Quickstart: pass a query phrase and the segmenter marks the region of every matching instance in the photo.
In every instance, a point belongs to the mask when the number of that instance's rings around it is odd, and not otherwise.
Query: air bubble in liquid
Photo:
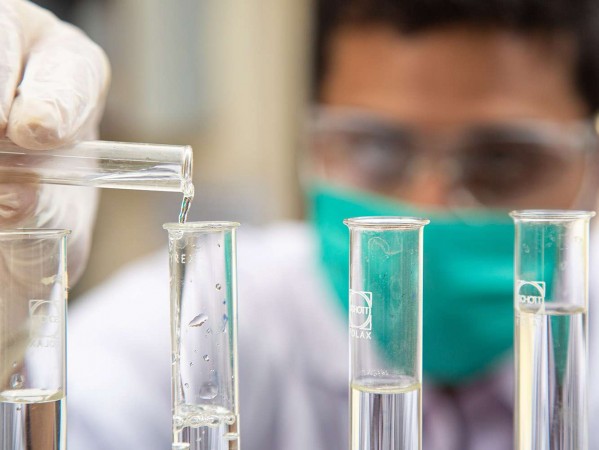
[[[199,327],[203,325],[208,319],[207,315],[203,313],[200,313],[190,321],[188,325],[191,327]]]
[[[210,362],[210,359],[208,355],[206,353],[203,357],[204,360],[208,362],[209,360]]]
[[[217,283],[215,287],[216,287],[217,290],[221,290],[221,286],[222,288],[221,284]]]

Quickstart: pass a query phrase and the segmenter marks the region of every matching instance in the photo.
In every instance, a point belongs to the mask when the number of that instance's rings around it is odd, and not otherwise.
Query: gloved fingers
[[[7,136],[15,143],[26,148],[39,149],[54,148],[73,141],[90,132],[98,124],[110,78],[109,64],[104,52],[78,29],[60,21],[49,12],[28,2],[18,0],[17,3],[22,23],[27,24],[24,41],[28,51],[22,77],[8,117]]]
[[[29,183],[12,183],[0,182],[0,227],[2,228],[19,226],[22,221],[28,218],[35,213],[38,193],[38,185]]]
[[[20,17],[19,13],[13,0],[0,1],[0,138],[5,136],[9,113],[21,75],[24,49],[24,33],[21,26]]]

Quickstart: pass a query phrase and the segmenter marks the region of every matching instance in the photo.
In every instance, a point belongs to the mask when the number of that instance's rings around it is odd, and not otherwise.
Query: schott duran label
[[[350,297],[349,301],[350,307],[350,335],[352,338],[365,339],[371,339],[372,325],[372,293],[364,291],[356,291],[350,289]]]
[[[531,281],[517,280],[517,295],[518,303],[525,305],[541,305],[545,303],[546,287],[546,283],[542,281]]]
[[[40,299],[30,299],[29,304],[30,330],[30,339],[29,346],[36,348],[55,348],[59,343],[61,327],[61,313],[59,305],[57,302]]]

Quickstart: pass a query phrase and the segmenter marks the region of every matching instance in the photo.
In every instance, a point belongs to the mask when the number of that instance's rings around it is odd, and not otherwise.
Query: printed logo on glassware
[[[531,305],[540,305],[545,302],[546,288],[546,283],[543,281],[531,281],[517,280],[517,291],[518,301],[520,304]]]
[[[32,299],[29,303],[30,329],[30,341],[29,345],[32,347],[56,347],[58,340],[61,325],[60,314],[60,309],[58,303],[46,300]]]
[[[350,289],[350,336],[354,338],[363,339],[371,339],[372,321],[372,293],[364,291],[356,291]]]

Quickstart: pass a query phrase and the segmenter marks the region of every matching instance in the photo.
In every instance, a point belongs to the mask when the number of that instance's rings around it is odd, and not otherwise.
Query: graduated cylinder
[[[66,241],[69,231],[57,229],[21,229],[0,231],[0,253],[2,260],[0,267],[0,450],[66,450],[66,304],[67,296]]]
[[[350,284],[349,303],[351,415],[351,450],[416,450],[421,448],[422,294],[422,229],[429,221],[425,219],[397,217],[361,217],[344,221],[350,230]]]
[[[514,300],[515,322],[515,449],[520,450],[588,450],[587,379],[587,335],[589,222],[594,212],[579,211],[527,210],[510,213],[515,222],[515,271]]]
[[[171,296],[173,449],[208,450],[239,450],[239,428],[237,373],[237,312],[235,230],[239,224],[230,222],[197,222],[181,224],[165,224],[169,237]]]

